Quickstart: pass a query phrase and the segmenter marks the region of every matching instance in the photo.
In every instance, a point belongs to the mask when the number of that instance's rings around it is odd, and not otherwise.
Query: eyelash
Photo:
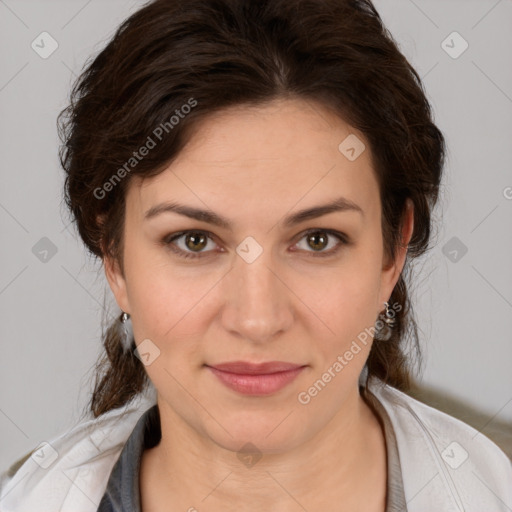
[[[162,244],[167,247],[182,258],[195,259],[207,257],[208,253],[213,251],[207,251],[203,253],[196,253],[184,251],[176,247],[173,243],[176,240],[190,233],[206,235],[208,238],[212,239],[213,234],[207,231],[199,230],[188,230],[165,236],[162,240]],[[304,238],[313,233],[324,233],[338,239],[339,243],[335,248],[325,252],[305,251],[307,252],[311,252],[313,257],[328,257],[333,256],[338,253],[342,246],[351,244],[348,237],[343,233],[327,229],[313,228],[304,232],[297,242],[298,243]]]

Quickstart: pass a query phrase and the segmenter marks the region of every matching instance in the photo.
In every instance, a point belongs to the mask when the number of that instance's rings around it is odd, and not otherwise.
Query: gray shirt
[[[139,474],[142,455],[143,451],[157,445],[161,439],[160,420],[158,405],[154,405],[141,416],[124,446],[119,458],[113,468],[97,512],[141,512],[141,507],[139,483]],[[388,415],[384,408],[371,392],[365,393],[364,388],[360,387],[360,391],[364,399],[376,413],[383,425],[387,449],[387,468],[388,472],[386,512],[407,512],[403,487],[402,476],[395,435]]]

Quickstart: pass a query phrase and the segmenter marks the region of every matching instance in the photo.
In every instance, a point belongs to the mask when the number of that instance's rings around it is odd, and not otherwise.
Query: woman
[[[496,445],[469,426],[406,395],[412,370],[403,347],[409,333],[418,342],[404,275],[409,261],[429,249],[432,210],[438,197],[444,159],[444,138],[435,124],[418,75],[398,49],[369,0],[280,0],[253,2],[238,0],[154,0],[131,16],[81,75],[61,119],[61,161],[66,174],[66,199],[85,245],[104,262],[105,274],[121,313],[103,337],[106,356],[100,363],[90,409],[93,417],[35,450],[2,477],[1,511],[97,511],[232,510],[499,511],[512,508],[512,463]]]

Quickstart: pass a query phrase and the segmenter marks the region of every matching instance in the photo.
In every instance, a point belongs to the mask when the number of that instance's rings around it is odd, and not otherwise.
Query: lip
[[[275,393],[291,383],[302,371],[307,366],[277,361],[266,362],[258,364],[240,361],[217,364],[213,366],[205,365],[224,385],[235,391],[248,395],[267,395]]]
[[[207,365],[207,366],[226,372],[243,375],[261,375],[287,371],[294,370],[305,365],[302,365],[279,361],[272,361],[260,363],[253,363],[242,361],[234,361],[232,362],[228,362],[211,365]]]

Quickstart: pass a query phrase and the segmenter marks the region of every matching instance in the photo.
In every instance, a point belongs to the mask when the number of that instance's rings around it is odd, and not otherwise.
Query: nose
[[[226,299],[222,315],[222,321],[224,329],[241,339],[256,343],[264,343],[272,341],[290,329],[294,319],[293,308],[293,294],[287,286],[284,278],[272,263],[270,255],[264,251],[253,263],[248,263],[242,258],[237,255],[232,270],[227,275],[223,284],[226,287],[224,291]]]

